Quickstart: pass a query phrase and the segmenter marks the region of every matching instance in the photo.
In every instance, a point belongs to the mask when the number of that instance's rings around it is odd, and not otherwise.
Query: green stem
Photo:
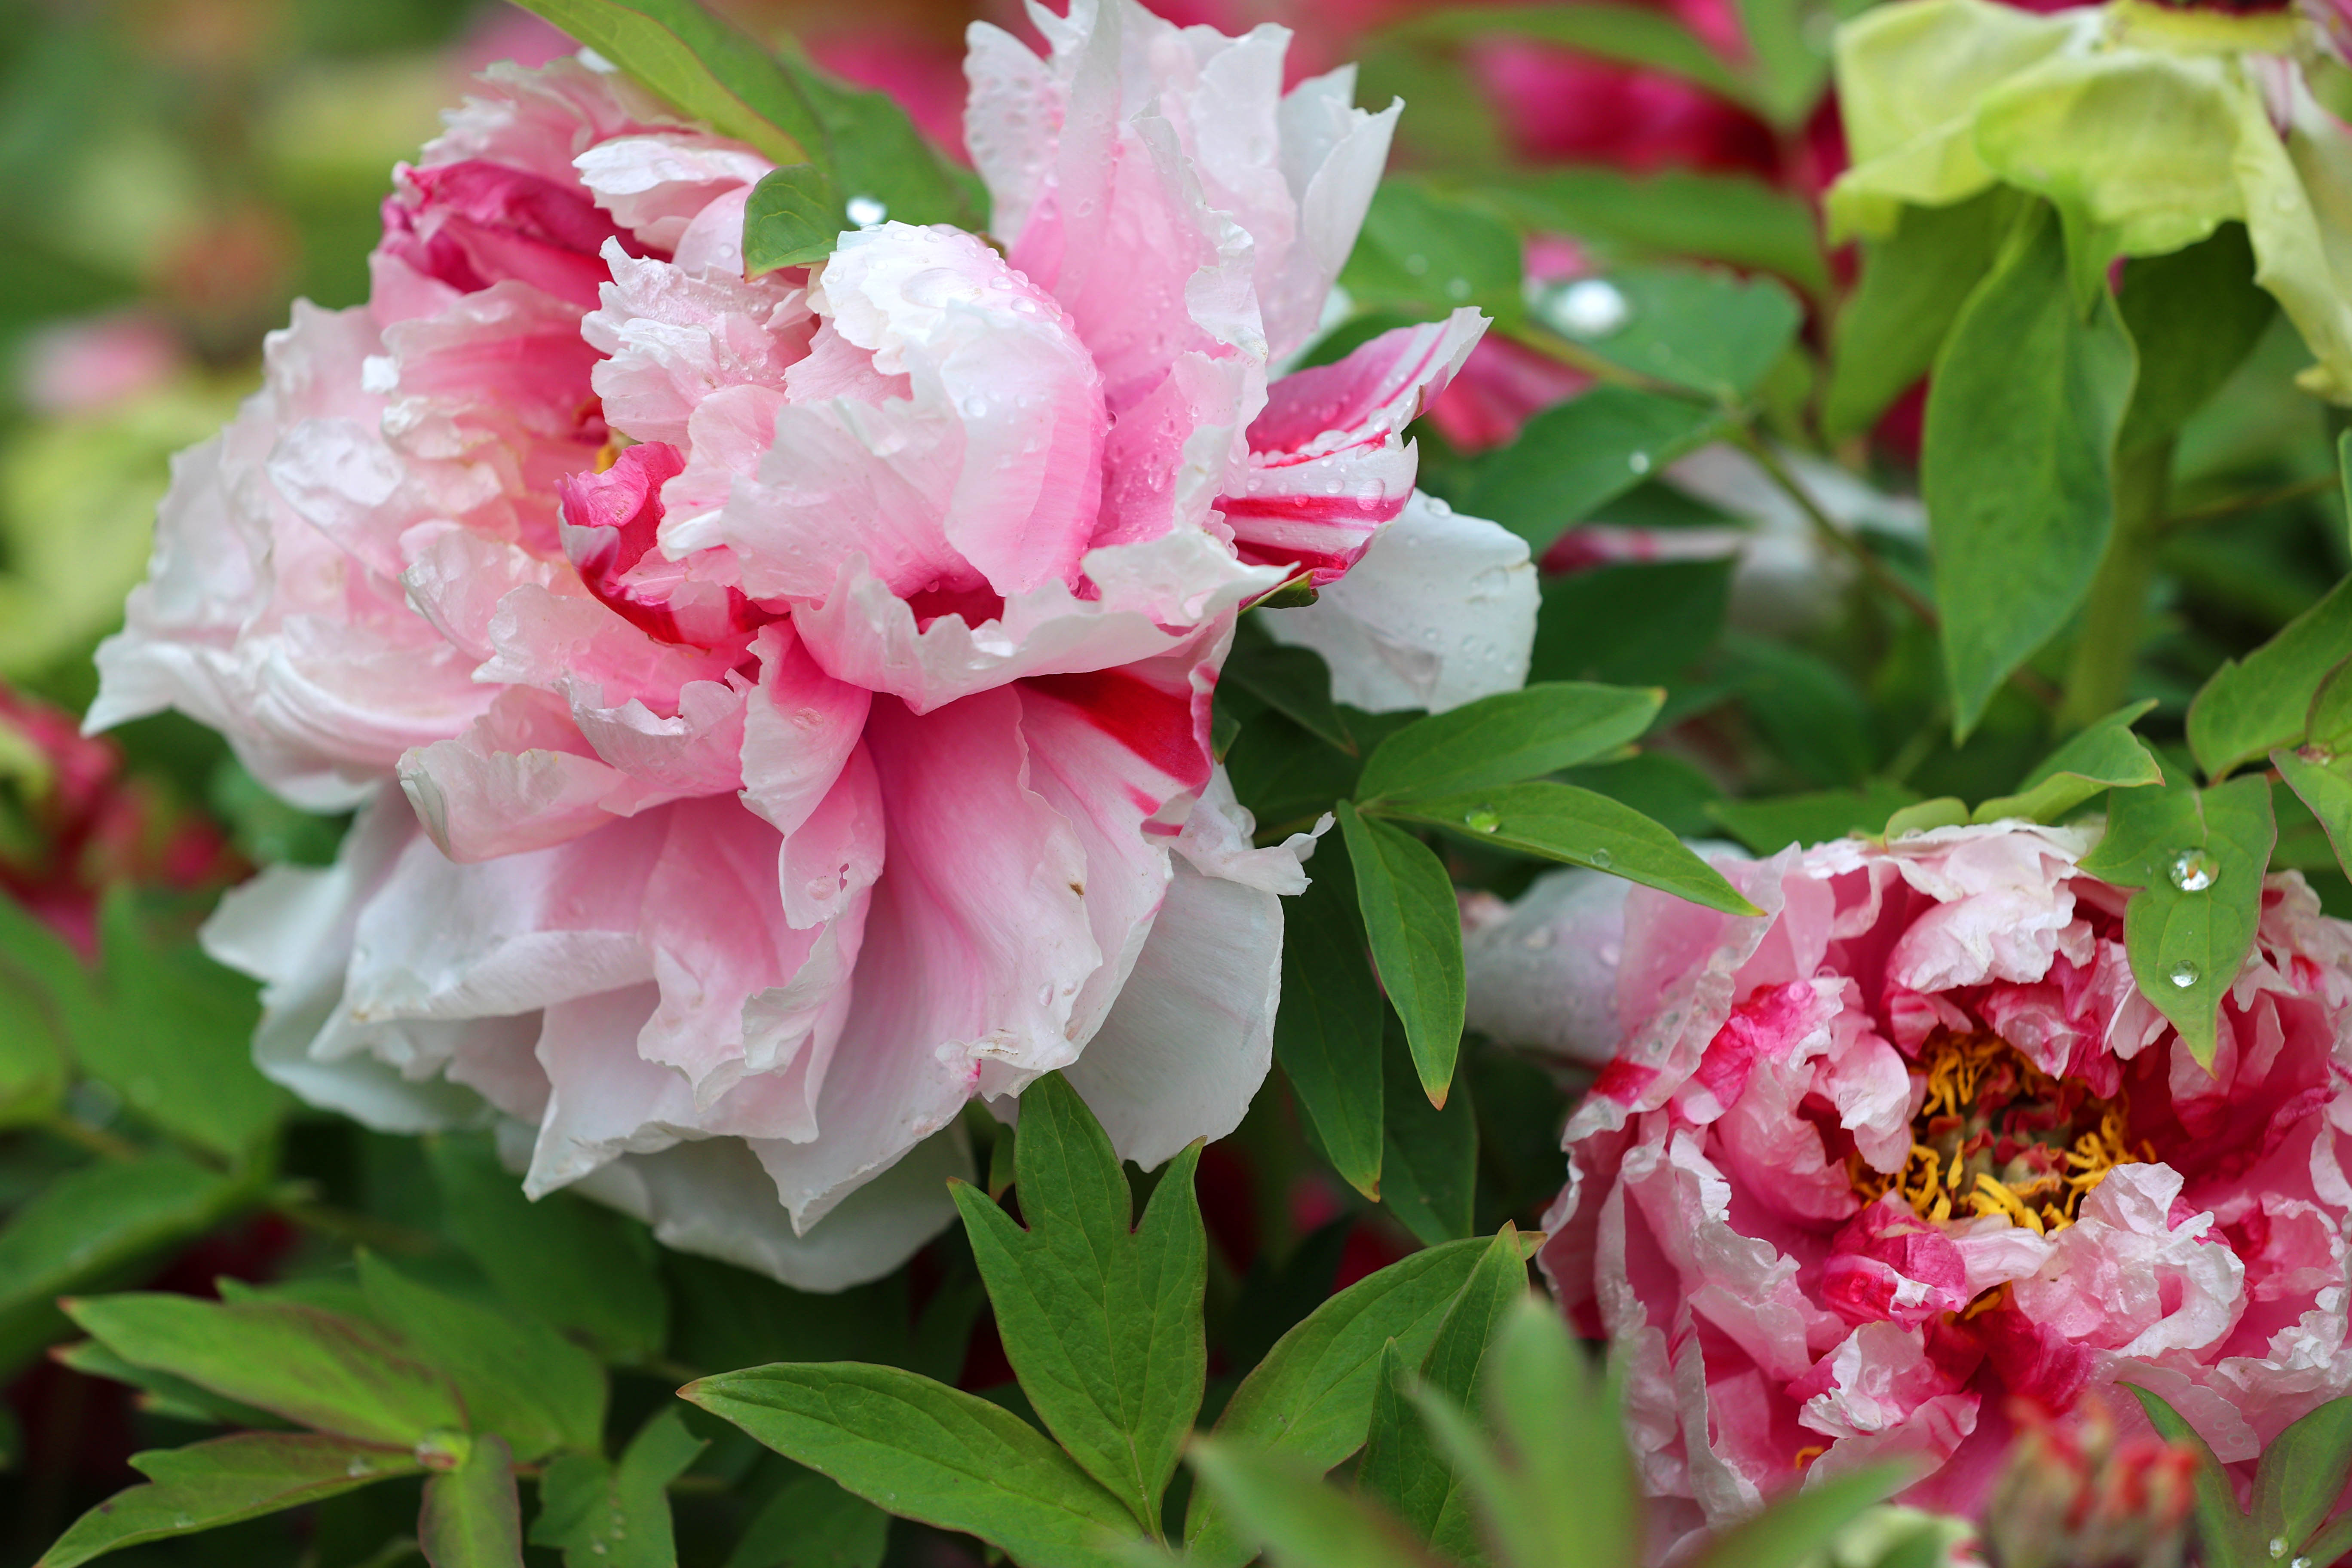
[[[2173,444],[2168,439],[2117,457],[2116,467],[2114,531],[2093,584],[2057,717],[2057,728],[2062,734],[2081,729],[2123,705],[2137,652],[2145,635],[2146,603],[2163,535]]]

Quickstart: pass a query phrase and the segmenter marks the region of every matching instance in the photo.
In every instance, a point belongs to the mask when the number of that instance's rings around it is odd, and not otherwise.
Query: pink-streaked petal
[[[1346,574],[1381,526],[1398,516],[1412,493],[1417,460],[1401,433],[1444,388],[1485,331],[1485,318],[1465,308],[1443,322],[1392,330],[1334,363],[1295,373],[1270,386],[1267,405],[1249,427],[1250,470],[1240,490],[1218,499],[1244,560],[1307,568],[1318,585]]]
[[[817,665],[788,621],[763,627],[752,647],[761,662],[760,680],[747,700],[742,732],[741,761],[744,803],[782,834],[795,833],[833,787],[862,732],[872,699],[867,689],[835,679]]]
[[[781,385],[787,372],[804,354],[817,322],[807,308],[803,290],[772,277],[746,282],[738,265],[730,273],[698,276],[683,264],[631,258],[614,246],[604,256],[613,279],[603,289],[601,307],[579,321],[583,340],[603,355],[591,375],[608,423],[637,441],[688,444],[689,418],[706,398],[728,386]]]
[[[478,862],[564,843],[613,820],[603,802],[625,782],[623,774],[596,757],[561,700],[526,687],[501,689],[489,710],[463,735],[410,752],[400,762],[400,783],[421,823],[441,852],[458,862]]]

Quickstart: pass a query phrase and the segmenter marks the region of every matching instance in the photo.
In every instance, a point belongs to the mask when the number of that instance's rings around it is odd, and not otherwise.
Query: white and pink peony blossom
[[[667,117],[623,81],[575,62],[496,71],[390,198],[368,306],[334,313],[304,307],[268,347],[266,386],[219,440],[184,458],[126,632],[104,647],[97,726],[173,705],[224,730],[257,774],[301,805],[362,811],[331,870],[275,869],[229,899],[207,932],[216,955],[268,981],[260,1062],[308,1098],[398,1130],[497,1114],[534,1195],[572,1184],[648,1216],[663,1238],[824,1288],[887,1272],[951,1215],[940,1177],[963,1163],[957,1113],[1065,1068],[1128,1156],[1150,1163],[1235,1125],[1267,1068],[1285,893],[1303,889],[1307,837],[1260,849],[1208,750],[1209,700],[1240,607],[1296,575],[1339,585],[1375,541],[1401,540],[1479,603],[1480,628],[1412,666],[1430,700],[1459,701],[1522,679],[1534,608],[1533,568],[1500,529],[1412,507],[1415,453],[1401,434],[1479,338],[1475,314],[1389,333],[1338,363],[1269,381],[1268,366],[1308,337],[1381,173],[1393,116],[1354,110],[1345,71],[1280,92],[1285,34],[1177,30],[1126,0],[1078,0],[1068,19],[1036,11],[1049,57],[976,26],[967,132],[1007,249],[959,231],[885,222],[848,234],[821,267],[744,278],[740,229],[761,156]],[[1391,605],[1373,642],[1423,635]]]
[[[1626,1370],[1626,1424],[1662,1526],[1656,1546],[1748,1516],[1776,1490],[1887,1459],[1919,1468],[1908,1501],[1974,1518],[1998,1479],[2018,1399],[2061,1415],[2095,1397],[2137,1433],[2147,1423],[2118,1382],[2155,1390],[2193,1423],[2223,1462],[2246,1466],[2289,1422],[2352,1388],[2346,1268],[2352,1201],[2339,1142],[2352,1131],[2352,927],[2328,918],[2293,872],[2268,880],[2255,949],[2222,1005],[2220,1053],[2208,1072],[2135,988],[2121,938],[2125,894],[2075,868],[2095,832],[2009,823],[1915,834],[1883,846],[1853,839],[1717,866],[1767,914],[1738,920],[1635,888],[1612,930],[1590,900],[1551,899],[1548,918],[1606,954],[1556,965],[1560,988],[1601,989],[1622,1038],[1566,1131],[1570,1171],[1541,1258],[1573,1322],[1613,1344]],[[1473,972],[1489,990],[1539,983],[1533,962]]]

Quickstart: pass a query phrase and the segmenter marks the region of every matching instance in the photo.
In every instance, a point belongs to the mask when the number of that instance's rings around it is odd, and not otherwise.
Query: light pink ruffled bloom
[[[331,871],[277,870],[231,898],[209,931],[215,953],[269,982],[259,1059],[299,1092],[393,1129],[437,1126],[494,1106],[533,1194],[572,1184],[649,1216],[666,1239],[824,1287],[886,1272],[950,1215],[940,1177],[962,1163],[958,1110],[1066,1068],[1127,1154],[1149,1164],[1235,1125],[1267,1068],[1284,893],[1303,888],[1307,839],[1260,850],[1208,752],[1209,700],[1239,606],[1302,571],[1336,585],[1412,496],[1415,455],[1400,433],[1477,341],[1475,314],[1389,334],[1336,365],[1269,381],[1268,366],[1311,333],[1381,170],[1393,116],[1353,110],[1345,72],[1280,93],[1284,35],[1178,31],[1126,0],[1081,1],[1067,20],[1038,13],[1050,57],[976,26],[967,134],[1008,252],[965,233],[887,222],[845,235],[825,265],[745,279],[740,245],[746,195],[769,165],[576,62],[496,71],[389,199],[367,307],[298,312],[268,346],[266,387],[220,440],[183,458],[128,630],[104,649],[96,725],[173,705],[225,730],[257,773],[301,804],[366,808]],[[1522,547],[1492,574],[1531,635],[1534,576]],[[1491,689],[1524,676],[1517,653],[1481,666]]]
[[[2008,1401],[2020,1395],[2056,1413],[2117,1381],[2156,1390],[2192,1422],[2225,1462],[2243,1463],[2297,1416],[2352,1388],[2347,1331],[2347,1226],[2352,1208],[2338,1139],[2352,1129],[2352,935],[2292,872],[2267,883],[2256,948],[2223,1005],[2219,1057],[2209,1074],[2134,987],[2120,935],[2125,894],[2074,869],[2090,833],[2000,823],[1717,863],[1767,915],[1736,920],[1640,889],[1627,898],[1612,968],[1622,1043],[1567,1128],[1570,1179],[1551,1215],[1543,1261],[1573,1322],[1613,1342],[1627,1373],[1627,1425],[1663,1527],[1660,1544],[1745,1517],[1772,1492],[1885,1459],[1910,1461],[1927,1472],[1906,1500],[1968,1515],[1984,1503],[2011,1430]],[[2147,1425],[2129,1395],[2110,1391],[2103,1403],[2134,1431]],[[1935,1093],[1957,1083],[1961,1114],[1939,1116]]]

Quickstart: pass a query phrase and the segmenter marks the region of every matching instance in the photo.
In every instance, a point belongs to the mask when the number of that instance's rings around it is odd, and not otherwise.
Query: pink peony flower
[[[1534,615],[1533,568],[1499,528],[1408,509],[1416,460],[1401,433],[1479,337],[1475,314],[1389,334],[1338,364],[1270,382],[1267,366],[1310,333],[1380,174],[1393,118],[1353,110],[1344,71],[1281,94],[1282,35],[1179,32],[1126,0],[1080,0],[1042,59],[992,27],[973,30],[967,136],[1008,251],[961,232],[885,222],[848,234],[821,268],[743,277],[744,200],[768,164],[576,62],[496,71],[389,199],[369,306],[297,316],[268,345],[267,386],[219,441],[184,458],[127,631],[105,648],[95,725],[174,705],[226,730],[257,774],[303,805],[368,805],[331,871],[275,870],[229,899],[209,931],[215,952],[269,982],[257,1053],[266,1069],[311,1099],[398,1130],[496,1113],[533,1195],[572,1184],[649,1217],[663,1238],[824,1288],[887,1272],[950,1215],[940,1178],[963,1163],[958,1111],[1065,1068],[1128,1155],[1150,1164],[1235,1124],[1267,1068],[1282,917],[1311,839],[1260,850],[1208,751],[1209,699],[1240,606],[1300,573],[1338,586],[1377,539],[1407,538],[1425,568],[1473,555],[1500,658],[1450,647],[1429,678],[1456,701],[1522,678]]]
[[[2352,1204],[2336,1138],[2352,1128],[2352,927],[2328,918],[2293,872],[2267,883],[2257,946],[2224,1003],[2220,1053],[2208,1073],[2134,987],[2120,935],[2124,894],[2075,870],[2091,832],[2007,823],[1716,862],[1767,915],[1734,920],[1637,888],[1626,900],[1607,966],[1622,1041],[1569,1124],[1570,1180],[1549,1217],[1543,1261],[1573,1322],[1612,1341],[1626,1367],[1628,1429],[1662,1525],[1659,1545],[1746,1517],[1773,1491],[1885,1459],[1924,1468],[1906,1500],[1971,1516],[1987,1501],[2012,1433],[2011,1400],[2063,1415],[2118,1381],[2149,1387],[2183,1412],[2226,1463],[2244,1463],[2292,1420],[2352,1388],[2344,1238]],[[2147,1430],[2129,1395],[2106,1394],[2126,1439]]]

